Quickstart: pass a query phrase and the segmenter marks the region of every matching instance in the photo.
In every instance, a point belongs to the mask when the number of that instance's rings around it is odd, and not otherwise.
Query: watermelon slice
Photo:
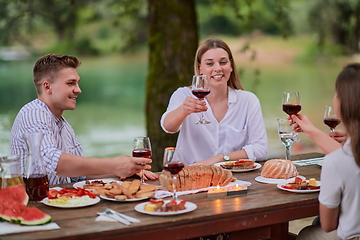
[[[29,198],[23,185],[22,184],[18,184],[18,185],[8,187],[1,189],[0,190],[0,204],[3,203],[7,204],[15,202],[22,203],[23,205],[27,205]]]
[[[43,212],[36,208],[25,206],[28,202],[28,196],[23,186],[20,183],[20,185],[8,187],[0,190],[0,220],[6,221],[12,223],[24,225],[38,225],[47,223],[52,222],[51,216]]]
[[[23,207],[21,210],[21,214],[18,218],[18,221],[19,219],[21,225],[35,225],[48,224],[46,223],[52,222],[52,220],[51,216],[43,212],[36,208],[32,207],[23,206]]]

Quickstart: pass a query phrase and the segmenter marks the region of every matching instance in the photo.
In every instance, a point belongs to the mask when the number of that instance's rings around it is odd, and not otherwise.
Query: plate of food
[[[109,186],[106,184],[111,184],[112,182],[116,182],[120,184],[122,184],[122,181],[120,181],[112,179],[96,179],[92,180],[89,180],[77,182],[73,184],[73,187],[76,188],[78,187],[91,190],[92,189],[101,188],[105,188]]]
[[[61,190],[53,189],[49,189],[48,196],[49,197],[42,199],[42,203],[48,206],[63,208],[76,208],[90,206],[96,204],[100,201],[100,198],[98,197],[91,191],[86,190],[82,188],[72,189],[62,188]]]
[[[117,197],[111,198],[113,197],[109,197],[102,195],[100,195],[100,198],[103,199],[111,201],[120,202],[128,202],[139,201],[147,199],[154,195],[155,194],[151,194],[151,195],[147,197],[135,198],[129,198]]]
[[[102,180],[93,181],[88,184],[82,185],[86,188],[91,188],[100,198],[111,201],[122,202],[129,202],[138,201],[142,200],[147,199],[153,196],[158,187],[154,185],[150,184],[141,184],[139,179],[135,179],[131,181],[116,181],[112,180],[106,183]]]
[[[257,163],[250,159],[240,159],[236,161],[230,161],[220,162],[213,165],[221,167],[224,169],[229,170],[233,172],[245,172],[255,170],[261,168],[261,164]]]
[[[254,179],[257,181],[263,183],[274,184],[278,184],[284,181],[285,180],[294,181],[295,179],[295,177],[289,179],[277,178],[279,179],[273,178],[266,178],[262,176],[258,176]],[[296,176],[300,178],[302,179],[305,179],[305,177],[300,175]]]
[[[182,214],[187,213],[193,211],[197,208],[197,205],[191,202],[180,200],[175,201],[175,200],[152,199],[150,199],[150,200],[150,201],[142,203],[139,204],[135,206],[135,210],[138,212],[151,215],[160,216],[165,216]]]
[[[316,180],[315,178],[310,178],[309,180],[303,179],[297,177],[293,180],[283,181],[283,182],[276,184],[279,189],[291,192],[298,193],[305,193],[320,192],[321,182]]]

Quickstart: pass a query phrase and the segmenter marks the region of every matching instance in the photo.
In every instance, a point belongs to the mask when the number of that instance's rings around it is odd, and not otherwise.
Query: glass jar
[[[17,155],[8,155],[10,156],[6,156],[0,157],[0,189],[16,185],[21,184],[25,187],[21,173],[20,164],[20,157]]]

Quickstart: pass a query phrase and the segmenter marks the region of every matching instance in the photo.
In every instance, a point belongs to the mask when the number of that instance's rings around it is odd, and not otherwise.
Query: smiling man
[[[21,159],[21,169],[23,171],[26,160],[27,149],[26,144],[23,138],[24,133],[42,132],[44,136],[41,147],[41,152],[47,171],[50,184],[68,183],[74,181],[83,180],[87,176],[105,175],[118,176],[122,178],[128,177],[139,172],[143,169],[150,169],[149,163],[153,160],[144,158],[136,158],[128,156],[121,156],[113,158],[89,158],[83,157],[81,143],[75,138],[75,134],[72,128],[62,115],[64,110],[75,110],[77,98],[81,91],[79,84],[80,78],[76,69],[81,63],[76,57],[64,55],[48,54],[37,60],[33,69],[33,79],[38,96],[38,98],[28,103],[21,108],[14,122],[11,133],[11,153],[19,155]],[[149,171],[145,171],[146,178],[156,179],[157,175]]]

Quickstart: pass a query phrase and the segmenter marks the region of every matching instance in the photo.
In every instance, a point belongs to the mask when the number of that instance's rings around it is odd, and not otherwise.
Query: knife
[[[140,220],[136,218],[128,216],[124,214],[118,212],[109,208],[105,208],[105,212],[107,211],[112,213],[113,214],[121,217],[125,219],[130,222],[140,222]]]

